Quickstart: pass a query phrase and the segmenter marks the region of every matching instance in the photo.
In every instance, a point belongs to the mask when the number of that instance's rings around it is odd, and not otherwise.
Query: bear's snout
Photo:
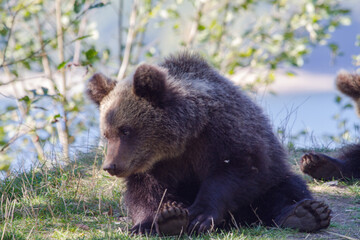
[[[116,165],[114,164],[107,164],[103,166],[103,170],[107,171],[108,172],[110,173],[108,174],[115,175],[116,169]]]

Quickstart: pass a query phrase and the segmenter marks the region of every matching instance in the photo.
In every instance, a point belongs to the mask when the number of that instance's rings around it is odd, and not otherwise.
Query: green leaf
[[[87,60],[91,61],[93,58],[97,56],[98,52],[93,48],[90,49],[85,53]]]
[[[19,77],[18,72],[15,70],[11,70],[11,72],[14,76]]]
[[[350,103],[349,103],[345,105],[344,104],[343,109],[349,109],[353,108],[353,105]]]
[[[26,103],[30,103],[32,101],[30,99],[27,95],[25,96],[24,97],[19,99],[19,101],[22,101]]]
[[[28,63],[30,62],[24,61],[20,62],[23,64],[26,69],[30,70],[31,68],[30,64]]]
[[[105,3],[107,4],[101,3],[96,3],[98,4],[91,5],[89,8],[89,10],[95,8],[100,8],[105,6],[111,3]]]
[[[44,87],[41,87],[42,91],[43,91],[43,95],[47,96],[48,94],[48,89]]]
[[[33,89],[29,91],[32,93],[34,97],[38,95],[36,91],[36,89]]]
[[[339,47],[338,45],[334,43],[331,43],[328,45],[332,52],[335,53],[338,51]]]
[[[7,112],[12,111],[17,109],[17,107],[15,106],[7,106],[6,109]]]
[[[296,76],[296,73],[295,73],[291,71],[287,71],[286,74],[287,76],[292,77]]]
[[[76,0],[74,3],[74,8],[73,8],[75,13],[79,13],[81,11],[83,4],[82,5],[82,0]]]
[[[65,67],[65,66],[67,62],[68,61],[65,61],[61,63],[57,66],[58,71],[59,70]]]
[[[206,29],[207,28],[203,25],[199,25],[198,28],[199,31],[202,31]]]
[[[84,39],[85,39],[92,36],[92,34],[88,34],[90,35],[85,35],[77,38],[71,41],[72,42],[78,41]]]
[[[50,117],[50,122],[53,123],[59,122],[58,121],[58,119],[62,117],[61,116],[60,114],[58,114],[54,115],[51,119]]]
[[[5,162],[1,161],[0,162],[0,171],[8,171],[9,167],[10,167],[10,163]]]
[[[0,35],[4,37],[8,34],[8,29],[4,27],[0,29]]]
[[[336,96],[335,101],[336,103],[340,103],[342,99],[340,96]]]

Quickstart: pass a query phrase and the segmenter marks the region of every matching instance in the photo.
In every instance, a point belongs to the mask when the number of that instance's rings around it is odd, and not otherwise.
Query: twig
[[[120,67],[117,78],[118,81],[122,79],[125,75],[126,70],[128,66],[130,57],[131,49],[135,35],[135,25],[136,21],[138,4],[138,0],[134,0],[132,9],[129,21],[129,27],[127,35],[126,45],[125,47],[123,60]]]
[[[42,63],[43,69],[45,73],[50,81],[53,89],[56,94],[61,95],[54,79],[49,60],[48,55],[45,49],[46,44],[45,43],[42,36],[41,26],[37,18],[36,19],[36,20],[38,31],[37,35],[39,39],[40,45],[41,43],[41,49]],[[56,124],[56,128],[59,136],[59,140],[60,140],[62,146],[66,145],[66,142],[64,142],[64,138],[66,140],[69,138],[62,132],[64,132],[63,128],[62,123],[61,121],[57,121]],[[59,114],[55,103],[53,103],[54,114],[57,115]]]
[[[5,64],[6,58],[6,54],[7,50],[10,40],[14,26],[16,17],[20,10],[17,10],[14,14],[12,18],[11,25],[8,36],[4,50],[3,54],[2,63],[3,64]]]
[[[17,10],[13,15],[11,22],[11,27],[9,29],[9,33],[4,50],[3,54],[2,65],[6,65],[6,54],[7,50],[14,27],[16,17],[20,11],[25,9],[30,6],[31,6],[34,1],[34,0],[28,4]]]
[[[62,100],[63,112],[64,129],[59,132],[59,136],[61,140],[62,144],[64,157],[67,159],[69,158],[69,134],[67,117],[67,113],[66,109],[67,103],[66,92],[67,94],[66,77],[65,68],[61,68],[60,70],[62,78],[63,86]],[[56,20],[57,32],[58,50],[60,63],[64,62],[64,46],[63,31],[61,21],[61,0],[56,0],[56,8],[55,6],[56,12]]]
[[[1,239],[2,240],[4,239],[6,229],[7,223],[6,221],[3,228],[3,233]]]
[[[149,20],[149,16],[152,9],[152,0],[151,0],[147,3],[147,7],[145,11],[146,16],[141,16],[141,18],[143,21],[143,23],[139,27],[140,29],[140,27],[144,29],[144,31],[141,31],[139,34],[138,40],[136,44],[136,47],[134,47],[132,52],[136,52],[132,54],[133,57],[132,62],[134,63],[138,63],[140,57],[142,52],[141,49],[142,49],[144,45],[144,41],[147,27]]]
[[[324,232],[334,235],[340,237],[351,240],[360,240],[356,238],[354,238],[340,234],[333,232],[327,231],[325,230]]]
[[[38,136],[36,134],[34,135],[30,135],[30,138],[35,147],[36,151],[37,151],[38,157],[40,161],[44,161],[45,159],[45,157],[43,149],[38,140]],[[20,114],[22,119],[25,119],[26,113],[26,112],[22,104],[17,100],[17,103]],[[4,67],[5,72],[7,76],[11,79],[11,74],[8,68],[6,67]],[[15,97],[18,99],[18,95],[17,90],[14,85],[12,85]],[[4,150],[9,146],[10,145],[4,146],[5,148],[1,149]],[[35,128],[35,123],[32,123],[34,126]],[[30,128],[32,128],[31,126]]]
[[[8,63],[4,63],[0,64],[0,68],[2,68],[6,66],[10,66],[23,61],[30,58],[35,58],[42,57],[41,53],[42,49],[41,48],[35,51],[34,51],[27,56],[13,61]],[[73,20],[72,20],[64,30],[65,32],[76,22],[84,15],[93,8],[91,4],[89,7],[82,12]],[[51,43],[54,39],[51,39],[44,42],[44,46],[46,46]],[[25,9],[33,3],[31,1],[31,3],[24,7],[23,9]],[[71,41],[71,42],[64,45],[65,46],[72,43],[74,41]],[[58,37],[58,33],[54,36],[57,38]]]
[[[33,231],[35,227],[36,226],[33,226],[26,239],[30,239],[30,236]]]
[[[229,7],[230,5],[229,0],[226,0],[225,6],[224,9],[224,15],[221,24],[221,33],[219,35],[215,48],[214,54],[217,54],[219,52],[223,38],[223,35],[224,37],[226,31],[225,29],[227,25],[226,23],[226,19],[228,15]]]
[[[9,81],[8,82],[0,83],[0,86],[3,86],[11,84],[16,82],[25,81],[29,80],[36,79],[46,78],[46,76],[42,74],[41,75],[33,76],[25,77],[21,78],[17,78]]]
[[[190,30],[189,35],[186,41],[186,47],[191,48],[192,45],[197,33],[199,24],[201,19],[202,14],[202,10],[204,6],[204,2],[201,2],[199,5],[198,10],[197,8],[196,16]]]
[[[122,52],[122,48],[123,40],[122,42],[123,32],[123,0],[119,0],[118,18],[118,26],[119,44],[119,59],[121,64],[123,57]]]
[[[154,225],[159,212],[161,207],[167,191],[167,189],[165,189],[162,197],[158,206],[157,210],[155,214],[154,219],[151,226],[150,230],[150,234],[152,232],[153,228]]]
[[[32,1],[26,5],[14,12],[11,22],[11,27],[9,29],[9,34],[7,39],[6,44],[4,48],[2,59],[2,65],[1,63],[0,67],[9,65],[7,64],[6,63],[6,54],[9,43],[11,38],[15,23],[16,16],[17,16],[19,12],[27,8],[32,5],[32,3],[36,0],[34,0]]]
[[[75,64],[79,64],[80,55],[81,51],[81,41],[79,40],[77,41],[75,41],[74,52],[73,61]],[[86,26],[87,20],[87,18],[85,17],[83,17],[79,25],[79,30],[77,36],[77,38],[81,37],[83,34]]]
[[[0,152],[5,152],[8,147],[20,138],[24,136],[25,135],[29,134],[30,132],[35,131],[40,129],[44,129],[46,125],[34,126],[28,126],[24,124],[21,124],[23,125],[19,126],[17,131],[18,131],[5,145],[0,148]],[[27,130],[26,131],[23,127],[22,129],[21,126],[26,126]],[[33,140],[37,140],[37,135],[36,138]],[[21,111],[20,108],[19,110]]]

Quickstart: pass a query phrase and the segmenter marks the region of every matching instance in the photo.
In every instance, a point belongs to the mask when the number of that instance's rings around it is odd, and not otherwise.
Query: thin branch
[[[42,64],[44,71],[51,83],[54,91],[56,94],[60,94],[58,88],[54,79],[47,53],[45,49],[45,45],[43,39],[42,33],[41,26],[37,18],[36,19],[36,20],[38,31],[37,35],[39,39],[38,39],[41,45],[42,53],[41,51],[42,59]],[[57,121],[56,124],[56,129],[58,133],[60,142],[62,146],[66,145],[67,141],[65,142],[63,141],[68,139],[67,135],[63,132],[65,131],[63,128],[62,121]],[[55,115],[58,115],[59,113],[57,109],[56,105],[53,101],[53,110]]]
[[[118,20],[118,28],[119,46],[119,59],[121,64],[123,57],[122,47],[123,43],[123,10],[124,3],[123,5],[123,0],[119,0]]]
[[[336,236],[339,237],[346,239],[353,240],[359,240],[357,238],[353,238],[348,236],[333,232],[325,230],[325,232]]]
[[[189,33],[188,38],[187,38],[185,43],[186,47],[191,48],[192,45],[198,31],[198,29],[200,22],[202,14],[202,11],[205,3],[203,2],[201,2],[198,7],[194,21],[192,25]]]
[[[136,21],[138,4],[138,0],[134,0],[132,9],[129,21],[129,27],[127,35],[126,45],[125,47],[123,60],[120,68],[119,71],[117,78],[118,81],[124,78],[126,70],[128,66],[130,58],[131,49],[135,35],[135,25]]]
[[[135,52],[131,54],[133,55],[132,63],[138,63],[140,57],[142,52],[141,49],[142,49],[144,45],[144,41],[148,24],[148,23],[150,19],[148,16],[150,15],[152,8],[152,0],[150,0],[147,6],[148,6],[146,10],[145,11],[145,16],[140,18],[144,21],[141,27],[141,28],[145,29],[144,30],[140,32],[137,43],[136,42],[136,47],[133,48],[132,52]]]
[[[9,33],[3,53],[2,61],[2,65],[1,63],[0,67],[8,65],[6,63],[6,54],[7,50],[13,31],[16,17],[20,11],[21,11],[28,8],[28,7],[32,5],[32,3],[36,0],[34,0],[32,1],[26,5],[14,12],[13,16],[12,14],[11,27],[9,29]],[[9,5],[8,7],[10,8]],[[11,15],[11,12],[10,13]]]
[[[47,77],[43,74],[40,75],[34,76],[32,76],[26,77],[13,79],[4,83],[0,83],[0,86],[4,86],[17,82],[25,81],[35,79],[40,79],[45,78]]]
[[[73,63],[78,64],[79,64],[81,49],[81,41],[77,40],[79,41],[75,41],[74,51],[73,62]],[[79,25],[79,29],[77,34],[77,38],[82,37],[85,30],[87,21],[87,17],[85,15],[81,20],[80,24]]]
[[[42,51],[41,48],[35,51],[34,51],[27,56],[13,61],[8,63],[4,63],[0,64],[0,68],[2,68],[6,66],[10,66],[23,61],[30,58],[37,58],[42,57],[41,52]],[[91,5],[81,13],[73,20],[69,23],[69,24],[63,31],[65,32],[77,21],[85,14],[92,9],[92,5]],[[52,39],[45,42],[44,41],[44,46],[46,46],[50,44],[50,43],[54,41],[54,39]],[[68,44],[72,44],[73,41],[72,41],[63,46],[67,46]],[[56,39],[58,36],[58,34],[56,34],[55,37]],[[28,6],[26,6],[22,9],[24,9]],[[31,5],[30,3],[29,5]]]
[[[35,134],[30,134],[30,138],[36,150],[40,162],[44,163],[45,158],[44,151],[38,140],[38,137],[35,132]],[[27,114],[25,109],[23,105],[17,100],[18,109],[22,119],[26,119],[25,118]],[[9,79],[10,77],[11,79],[11,73],[7,67],[4,67],[5,72]],[[18,99],[18,95],[16,87],[13,85],[12,85],[15,97]],[[29,128],[32,130],[35,129],[35,123],[33,122],[32,121],[31,125],[34,125],[34,127],[30,126]],[[2,150],[4,149],[4,150],[10,145],[6,145]]]
[[[37,15],[36,14],[35,20],[37,27],[38,32],[37,35],[38,39],[40,43],[41,51],[42,61],[44,68],[45,75],[51,79],[54,85],[54,83],[52,77],[52,72],[50,66],[49,60],[45,50],[45,44],[43,40],[41,26]]]
[[[229,0],[226,0],[224,11],[224,15],[221,24],[221,32],[217,41],[216,46],[214,52],[214,54],[217,54],[219,51],[222,43],[223,37],[224,36],[226,32],[226,28],[227,24],[226,23],[226,19],[228,15],[229,7],[230,5]]]
[[[20,10],[16,11],[12,18],[11,25],[8,36],[5,47],[3,52],[2,63],[3,64],[7,63],[6,62],[6,54],[8,46],[10,41],[9,41],[12,35],[12,33],[14,26],[16,17]]]
[[[66,94],[67,96],[66,75],[65,68],[61,68],[60,70],[62,78],[63,87],[62,100],[62,106],[64,111],[63,114],[64,128],[63,130],[59,132],[59,137],[60,137],[63,149],[63,153],[66,159],[70,158],[69,157],[69,134],[67,118],[67,112],[65,109],[67,105],[67,101]],[[64,57],[64,45],[63,32],[61,20],[61,0],[56,0],[55,4],[56,16],[57,35],[58,49],[60,63],[64,62],[65,58]]]
[[[20,132],[18,132],[0,149],[0,152],[5,152],[9,146],[19,139],[20,138],[24,136],[29,134],[31,132],[35,130],[43,129],[46,126],[40,126],[32,128],[29,125],[27,130],[23,130]],[[38,139],[38,137],[36,135],[34,139],[36,142]],[[44,160],[44,157],[41,157],[41,160]],[[42,151],[41,151],[42,153],[44,152]]]

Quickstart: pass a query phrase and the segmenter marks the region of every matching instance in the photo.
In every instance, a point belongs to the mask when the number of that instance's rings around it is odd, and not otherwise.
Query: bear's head
[[[178,94],[168,82],[168,75],[165,69],[155,66],[145,64],[138,67],[132,76],[117,83],[110,79],[99,73],[95,74],[88,82],[87,93],[91,100],[99,106],[100,112],[100,128],[102,135],[107,139],[107,151],[104,163],[102,168],[111,174],[120,177],[126,177],[132,174],[144,172],[148,170],[159,161],[177,156],[184,151],[186,139],[191,135],[191,129],[184,129],[185,125],[182,121],[184,116],[184,111],[189,112],[188,116],[195,115],[191,112],[197,110],[192,107],[185,107],[180,110],[176,103]]]

